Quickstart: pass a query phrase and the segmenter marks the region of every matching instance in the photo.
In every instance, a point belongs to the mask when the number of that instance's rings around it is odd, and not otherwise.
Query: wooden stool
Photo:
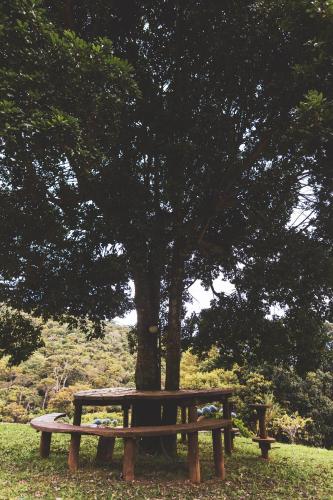
[[[249,406],[253,408],[257,411],[257,415],[259,423],[259,435],[252,439],[253,441],[258,443],[261,450],[261,458],[265,460],[269,459],[268,453],[271,448],[271,444],[275,442],[275,439],[271,437],[268,437],[266,426],[266,410],[272,406],[268,404],[252,404]]]

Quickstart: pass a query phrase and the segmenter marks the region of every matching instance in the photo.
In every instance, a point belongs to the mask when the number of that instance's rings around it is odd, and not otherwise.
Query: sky
[[[212,291],[207,291],[202,287],[200,279],[198,280],[188,289],[192,297],[192,304],[187,304],[187,308],[188,314],[194,312],[198,312],[202,309],[209,307],[211,301],[213,297]],[[215,291],[219,292],[223,291],[228,294],[232,292],[234,289],[233,285],[227,281],[225,281],[221,278],[217,278],[213,283]],[[115,318],[115,322],[122,325],[127,325],[131,326],[136,324],[136,310],[129,312],[124,318]],[[134,293],[134,288],[131,282],[132,294]]]

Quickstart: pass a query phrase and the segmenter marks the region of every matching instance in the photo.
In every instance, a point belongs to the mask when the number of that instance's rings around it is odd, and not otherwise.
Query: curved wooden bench
[[[43,431],[39,427],[40,425],[47,424],[54,425],[56,420],[63,417],[67,417],[65,413],[53,413],[49,414],[34,418],[29,424],[37,430],[41,430],[40,451],[40,456],[43,458],[47,458],[50,453],[50,448],[51,442],[52,432],[48,431]]]
[[[71,440],[69,452],[68,463],[70,470],[74,471],[78,469],[80,441],[81,435],[95,435],[106,440],[101,447],[113,448],[115,438],[124,438],[123,480],[134,480],[134,467],[136,440],[143,437],[166,436],[185,432],[188,436],[188,453],[189,475],[192,482],[200,482],[200,470],[198,440],[198,431],[212,431],[214,461],[216,476],[225,479],[224,460],[222,446],[222,436],[221,429],[231,428],[232,424],[231,420],[221,419],[214,419],[182,424],[147,427],[99,427],[84,425],[79,426],[54,421],[65,414],[50,414],[31,420],[31,426],[35,429],[42,432],[41,442],[47,443],[40,447],[42,457],[48,457],[50,449],[51,436],[52,432],[71,434]]]

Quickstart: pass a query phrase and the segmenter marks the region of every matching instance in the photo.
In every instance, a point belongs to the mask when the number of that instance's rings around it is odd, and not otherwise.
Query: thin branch
[[[215,296],[219,298],[220,298],[222,294],[217,292],[216,291],[214,287],[213,282],[214,281],[210,280],[210,287],[213,294]]]
[[[292,228],[295,229],[296,229],[302,225],[307,220],[314,214],[316,210],[315,209],[311,211],[310,214],[309,213],[307,217],[306,217],[296,226],[293,225]],[[304,213],[304,212],[305,211],[301,212]],[[299,217],[296,219],[297,220]]]

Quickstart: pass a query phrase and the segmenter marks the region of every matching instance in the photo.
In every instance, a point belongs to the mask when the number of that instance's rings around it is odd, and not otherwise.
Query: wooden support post
[[[68,463],[69,469],[71,472],[75,472],[78,468],[79,464],[79,454],[81,435],[76,433],[75,434],[71,434],[70,449],[69,447]]]
[[[258,407],[257,410],[258,417],[259,423],[259,436],[262,438],[267,438],[266,421],[266,412],[267,408],[265,407]]]
[[[234,451],[234,444],[235,434],[232,430],[231,435],[231,450]]]
[[[82,407],[81,403],[76,401],[74,403],[75,408],[74,411],[73,425],[81,425]]]
[[[213,452],[215,468],[215,472],[216,476],[224,480],[225,478],[225,473],[224,460],[222,444],[222,434],[221,429],[212,429]]]
[[[251,404],[250,406],[256,410],[259,423],[259,436],[254,437],[252,440],[258,443],[261,451],[261,458],[265,460],[269,460],[269,451],[271,448],[271,444],[275,442],[275,439],[268,436],[266,425],[266,410],[272,405],[266,404]]]
[[[190,405],[188,409],[188,422],[196,422],[197,420],[197,406],[195,405]]]
[[[110,463],[112,460],[115,442],[115,438],[113,437],[105,437],[101,436],[99,439],[98,444],[96,457],[96,461],[99,463],[106,463],[106,462]]]
[[[259,444],[261,451],[261,458],[265,460],[267,460],[269,459],[269,455],[268,455],[270,448],[270,444],[268,443],[263,442]]]
[[[45,458],[49,457],[52,433],[48,432],[41,432],[40,447],[40,456],[41,458]]]
[[[189,477],[190,481],[194,483],[200,483],[201,478],[200,473],[199,451],[198,438],[198,432],[193,432],[188,434],[188,457]]]
[[[181,409],[181,421],[182,423],[186,423],[187,421],[187,410],[186,406],[182,406]],[[182,433],[181,436],[181,441],[184,445],[186,442],[186,433]]]
[[[123,405],[123,426],[125,427],[129,427],[129,407],[127,405]]]
[[[124,445],[123,468],[123,479],[126,481],[133,481],[134,479],[135,452],[136,444],[134,438],[124,438]]]
[[[224,440],[225,452],[229,455],[231,454],[232,448],[231,427],[229,427],[224,429]],[[228,398],[226,398],[223,404],[223,417],[228,420],[231,419],[231,413],[230,406]]]

